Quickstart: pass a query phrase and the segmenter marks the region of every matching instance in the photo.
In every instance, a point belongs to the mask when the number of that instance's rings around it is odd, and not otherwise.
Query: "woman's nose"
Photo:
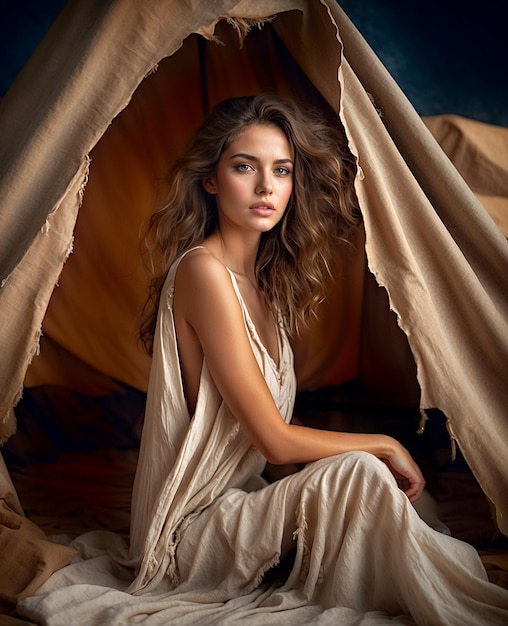
[[[271,194],[273,190],[272,184],[268,177],[264,176],[258,183],[256,187],[256,193],[260,195]]]

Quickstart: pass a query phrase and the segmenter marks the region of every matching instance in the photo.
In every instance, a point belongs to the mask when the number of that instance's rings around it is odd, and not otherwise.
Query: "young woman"
[[[488,582],[479,558],[471,547],[435,532],[422,522],[410,504],[421,496],[425,481],[416,463],[401,444],[388,436],[321,431],[290,423],[296,387],[289,339],[316,313],[337,240],[353,228],[359,213],[353,186],[355,166],[337,122],[278,98],[263,95],[227,100],[216,107],[169,172],[167,204],[151,220],[152,243],[160,254],[160,269],[152,284],[151,311],[142,327],[142,337],[154,357],[139,462],[134,486],[131,531],[131,554],[139,569],[130,592],[143,593],[165,588],[192,597],[192,602],[221,603],[266,590],[265,574],[286,555],[295,553],[291,574],[270,588],[268,604],[290,611],[302,606],[345,607],[362,612],[376,609],[394,615],[410,613],[418,624],[477,624],[478,611],[499,625],[506,618],[507,594]],[[276,464],[303,463],[305,468],[268,486],[260,476],[267,460]]]

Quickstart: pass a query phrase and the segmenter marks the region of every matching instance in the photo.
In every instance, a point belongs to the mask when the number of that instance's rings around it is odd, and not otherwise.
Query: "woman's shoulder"
[[[218,273],[223,275],[227,274],[227,268],[206,246],[200,246],[190,250],[182,255],[178,264],[178,270],[182,273],[191,275],[195,273],[199,276],[204,272],[209,273]]]
[[[176,271],[175,281],[183,285],[187,288],[191,286],[202,293],[211,289],[215,290],[224,286],[228,291],[232,289],[232,285],[227,268],[210,250],[203,246],[192,249],[181,258]]]
[[[243,322],[242,309],[230,275],[225,265],[207,249],[196,249],[185,255],[177,269],[174,286],[174,311],[177,316],[182,316],[195,328],[213,328],[216,333],[222,328],[222,335],[226,328],[239,327]]]

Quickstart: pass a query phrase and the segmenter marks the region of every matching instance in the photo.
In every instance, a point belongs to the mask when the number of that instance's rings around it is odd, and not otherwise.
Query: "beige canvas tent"
[[[2,440],[15,441],[16,420],[14,410],[24,388],[65,388],[81,396],[106,397],[126,387],[145,391],[150,363],[137,342],[136,333],[148,278],[140,259],[140,228],[152,210],[158,183],[181,145],[213,104],[227,96],[270,91],[331,107],[339,116],[359,165],[357,189],[365,224],[353,244],[337,251],[337,272],[319,322],[303,337],[296,354],[300,389],[309,391],[351,382],[371,401],[384,405],[441,409],[451,438],[456,441],[486,496],[494,505],[499,529],[508,531],[507,417],[508,315],[508,245],[500,228],[505,224],[502,197],[505,193],[501,146],[496,165],[484,168],[488,175],[464,172],[498,221],[497,226],[440,148],[430,132],[334,0],[197,1],[125,0],[84,2],[70,1],[3,101],[0,110],[0,312],[1,393],[0,428]],[[2,480],[6,516],[22,512],[6,468]],[[22,587],[24,595],[68,557],[67,553],[45,558],[39,577]],[[451,127],[472,145],[459,120],[427,120],[435,136]]]

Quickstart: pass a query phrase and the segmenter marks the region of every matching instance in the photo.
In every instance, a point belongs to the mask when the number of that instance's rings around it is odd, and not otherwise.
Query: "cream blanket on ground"
[[[133,497],[131,552],[122,537],[106,532],[89,533],[72,542],[80,554],[76,562],[54,574],[36,595],[18,604],[20,617],[51,626],[76,624],[116,626],[141,623],[153,626],[177,624],[328,624],[355,625],[402,624],[453,625],[506,624],[508,617],[508,592],[489,583],[476,552],[470,546],[431,530],[419,517],[383,463],[367,453],[348,453],[309,464],[304,470],[267,486],[260,475],[265,464],[223,403],[204,363],[195,415],[189,420],[183,393],[172,310],[175,264],[168,276],[162,298],[141,452]],[[231,273],[252,347],[267,383],[285,420],[290,419],[295,390],[291,348],[281,330],[278,367],[261,343]],[[262,583],[264,573],[293,548],[297,549],[290,577],[275,584]]]

